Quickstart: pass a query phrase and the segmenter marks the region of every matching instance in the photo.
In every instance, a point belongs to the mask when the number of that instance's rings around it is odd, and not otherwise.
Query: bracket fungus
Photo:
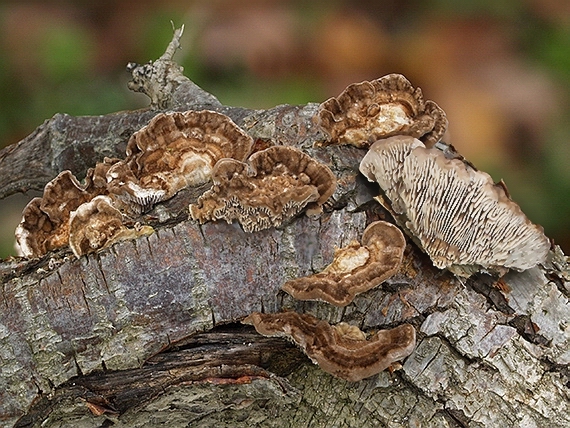
[[[350,304],[356,295],[371,289],[377,286],[397,272],[401,264],[406,244],[404,236],[398,227],[383,221],[377,221],[369,225],[365,230],[362,237],[362,245],[355,241],[351,242],[347,247],[335,250],[333,262],[325,268],[322,272],[306,277],[299,278],[288,281],[281,288],[298,300],[321,300],[340,307]]]
[[[83,203],[91,199],[95,195],[93,190],[81,185],[72,173],[66,170],[62,172],[52,180],[46,184],[42,198],[33,198],[24,210],[21,221],[16,230],[15,235],[19,246],[23,254],[27,257],[40,257],[50,251],[67,246],[69,237],[69,222],[70,212],[76,209]]]
[[[254,312],[247,317],[241,322],[253,325],[258,333],[269,336],[288,336],[303,349],[307,356],[323,370],[335,376],[348,381],[355,382],[372,376],[384,370],[394,363],[410,355],[415,347],[416,335],[414,327],[409,324],[403,324],[390,330],[380,330],[367,340],[365,334],[356,327],[343,323],[333,326],[308,314],[300,314],[293,312],[286,312],[271,314]]]
[[[77,210],[71,213],[69,223],[69,245],[76,257],[107,247],[118,241],[128,239],[133,239],[145,235],[149,235],[155,231],[149,226],[137,227],[133,229],[127,228],[123,223],[123,217],[120,211],[114,207],[111,198],[105,195],[101,195],[94,198],[90,201],[79,206]]]
[[[329,135],[329,141],[318,143],[322,146],[333,144],[348,144],[367,149],[375,140],[398,134],[409,135],[421,139],[429,146],[438,142],[446,131],[448,122],[444,111],[433,101],[424,101],[420,87],[414,88],[404,76],[399,74],[390,74],[378,79],[349,85],[338,97],[331,98],[321,104],[317,116],[320,127]]]
[[[70,171],[64,171],[45,186],[43,197],[32,200],[23,213],[23,218],[16,231],[16,237],[24,256],[40,257],[52,250],[69,245],[76,256],[108,246],[117,240],[134,238],[153,232],[149,226],[131,230],[124,226],[123,215],[136,216],[156,203],[170,198],[184,187],[200,185],[210,181],[214,165],[222,158],[229,158],[239,162],[245,160],[252,150],[253,140],[227,116],[210,110],[158,114],[144,127],[132,135],[127,144],[125,160],[106,158],[88,171],[84,185],[80,184]]]
[[[533,224],[507,194],[503,183],[495,184],[489,175],[476,169],[461,158],[437,148],[426,148],[422,142],[410,136],[395,136],[375,142],[361,161],[360,170],[370,181],[376,181],[383,190],[398,221],[417,239],[436,267],[449,270],[461,276],[469,276],[481,268],[491,272],[504,273],[507,268],[522,271],[544,262],[551,244],[540,226]]]
[[[183,188],[203,184],[210,180],[213,167],[221,158],[231,158],[241,161],[245,160],[251,151],[254,141],[227,116],[213,111],[204,110],[158,114],[144,127],[132,135],[127,145],[125,161],[113,165],[108,172],[109,190],[127,203],[136,202],[144,210],[156,203],[170,198]]]
[[[318,213],[336,188],[336,178],[330,169],[296,148],[283,146],[273,146],[264,150],[254,153],[246,163],[231,159],[223,159],[215,164],[212,174],[213,186],[199,198],[197,202],[189,207],[191,217],[203,223],[209,220],[218,220],[223,219],[230,223],[237,219],[247,233],[281,225],[283,221],[291,218],[307,207],[309,213]]]

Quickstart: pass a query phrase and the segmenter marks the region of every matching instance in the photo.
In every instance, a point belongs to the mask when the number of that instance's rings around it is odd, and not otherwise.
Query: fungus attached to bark
[[[121,240],[132,239],[153,233],[152,227],[148,226],[136,227],[133,229],[127,228],[123,223],[123,216],[119,210],[113,206],[111,197],[103,195],[94,198],[90,201],[79,206],[77,210],[71,213],[69,224],[69,245],[74,254],[78,257],[85,254],[96,251],[109,246]]]
[[[378,221],[369,225],[365,230],[362,237],[362,245],[355,241],[351,242],[348,246],[335,251],[333,262],[321,272],[313,275],[288,281],[281,288],[298,300],[321,300],[337,306],[345,306],[351,303],[356,295],[371,289],[377,286],[397,272],[400,266],[406,244],[404,237],[399,228],[387,222]]]
[[[134,134],[128,142],[126,151],[127,157],[125,161],[113,165],[107,173],[110,192],[129,203],[136,202],[143,210],[160,201],[170,198],[183,188],[203,184],[210,180],[212,170],[217,161],[223,158],[232,158],[241,161],[245,160],[251,151],[253,140],[228,117],[216,112],[205,110],[157,114],[149,124]]]
[[[306,208],[311,214],[320,212],[324,203],[332,194],[336,187],[336,179],[330,169],[294,147],[274,146],[253,154],[249,159],[248,164],[232,159],[223,159],[216,164],[212,173],[213,186],[199,198],[197,202],[189,207],[192,218],[201,222],[223,219],[230,223],[234,220],[238,220],[245,231],[252,232],[281,225],[283,221],[291,218]]]
[[[69,238],[69,220],[70,212],[76,209],[83,203],[93,198],[93,191],[82,186],[71,172],[66,170],[62,172],[52,180],[46,184],[42,198],[34,198],[24,210],[22,220],[16,229],[15,236],[23,254],[28,257],[39,257],[44,255],[49,251],[67,246]]]
[[[253,325],[260,334],[271,336],[288,336],[303,349],[307,356],[323,370],[335,376],[348,381],[355,382],[372,376],[384,370],[394,363],[410,355],[415,347],[416,339],[414,327],[408,324],[404,324],[392,329],[379,331],[366,340],[366,335],[356,327],[343,323],[333,326],[308,314],[299,314],[292,312],[287,312],[272,314],[265,314],[256,312],[249,315],[241,322]]]
[[[338,97],[331,98],[321,104],[317,116],[319,124],[329,137],[329,141],[318,143],[322,146],[333,144],[349,144],[359,147],[368,147],[377,139],[399,134],[420,138],[429,146],[438,142],[446,131],[447,121],[444,111],[433,101],[424,101],[421,89],[413,87],[405,77],[399,74],[390,74],[378,79],[349,85]]]
[[[67,240],[62,240],[61,234],[54,234],[58,227],[50,220],[48,215],[40,209],[42,198],[36,197],[29,202],[24,209],[22,215],[22,219],[15,231],[15,236],[20,250],[23,255],[27,257],[41,257],[51,250],[67,245]]]
[[[438,268],[447,268],[458,275],[469,276],[481,267],[492,272],[504,273],[507,268],[521,271],[531,268],[544,261],[551,246],[541,227],[530,222],[518,205],[509,198],[503,183],[495,184],[489,175],[476,169],[467,162],[437,148],[428,149],[419,140],[406,136],[396,136],[374,143],[360,164],[360,171],[371,181],[376,181],[383,190],[397,219],[416,238]]]

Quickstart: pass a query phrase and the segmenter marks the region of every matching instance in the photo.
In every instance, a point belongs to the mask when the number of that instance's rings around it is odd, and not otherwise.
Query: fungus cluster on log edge
[[[104,248],[121,239],[129,239],[152,233],[150,226],[129,229],[126,225],[143,212],[149,210],[154,204],[170,198],[183,188],[202,184],[210,180],[213,167],[219,159],[232,158],[240,161],[247,158],[253,146],[253,140],[227,116],[211,111],[206,110],[157,114],[149,124],[133,134],[127,143],[126,158],[122,160],[106,158],[88,171],[84,186],[68,171],[64,171],[45,186],[43,197],[33,199],[24,210],[22,220],[16,231],[16,238],[24,255],[28,257],[40,257],[55,249],[70,246],[76,257]]]

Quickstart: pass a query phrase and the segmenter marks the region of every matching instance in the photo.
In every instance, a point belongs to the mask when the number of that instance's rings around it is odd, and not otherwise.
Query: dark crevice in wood
[[[466,285],[486,298],[491,307],[505,314],[510,315],[514,314],[515,310],[508,305],[508,300],[495,285],[497,283],[497,279],[490,275],[482,273],[478,273],[473,275],[466,281]]]
[[[15,426],[21,428],[36,425],[46,418],[51,410],[67,400],[82,400],[108,409],[119,414],[142,405],[175,385],[193,383],[230,383],[249,382],[256,378],[268,378],[273,375],[285,376],[292,372],[301,362],[306,362],[307,358],[295,346],[284,339],[264,337],[254,332],[253,328],[237,324],[228,324],[204,333],[200,333],[174,344],[168,349],[149,358],[141,368],[119,371],[105,371],[93,372],[87,375],[74,377],[58,387],[48,395],[42,395],[31,407],[27,414],[19,419]]]
[[[548,347],[550,346],[551,341],[546,338],[542,335],[538,333],[538,327],[532,322],[531,318],[527,315],[518,315],[513,318],[508,324],[516,329],[517,331],[523,338],[531,343]]]

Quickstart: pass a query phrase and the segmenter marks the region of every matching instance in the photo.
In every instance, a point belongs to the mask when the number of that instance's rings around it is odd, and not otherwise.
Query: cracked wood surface
[[[321,271],[333,259],[334,249],[359,238],[369,222],[390,217],[372,198],[378,190],[358,175],[358,164],[365,152],[352,147],[311,148],[320,135],[310,121],[318,105],[280,106],[263,112],[223,106],[188,80],[177,85],[165,110],[212,109],[228,115],[257,140],[297,146],[331,167],[340,185],[320,218],[301,216],[280,228],[247,234],[237,224],[208,223],[201,226],[187,217],[186,207],[203,191],[186,191],[156,208],[146,216],[157,232],[151,236],[115,244],[112,248],[77,259],[64,250],[33,261],[17,259],[1,261],[2,297],[0,301],[0,425],[5,426],[197,426],[286,426],[485,427],[492,426],[553,427],[570,425],[568,391],[568,290],[570,274],[565,256],[558,251],[551,252],[547,266],[509,274],[499,281],[482,273],[465,281],[434,267],[409,239],[401,271],[377,288],[357,296],[351,305],[340,309],[321,302],[298,302],[279,289],[287,280]],[[331,323],[346,321],[367,331],[408,322],[418,331],[418,346],[399,371],[383,373],[355,384],[340,380],[321,371],[284,339],[265,338],[235,323],[253,311],[275,312],[288,309],[310,313]],[[150,120],[160,110],[150,109],[91,118],[57,115],[17,145],[0,151],[0,197],[27,188],[40,188],[62,169],[69,168],[79,175],[103,156],[121,156],[130,134]]]

